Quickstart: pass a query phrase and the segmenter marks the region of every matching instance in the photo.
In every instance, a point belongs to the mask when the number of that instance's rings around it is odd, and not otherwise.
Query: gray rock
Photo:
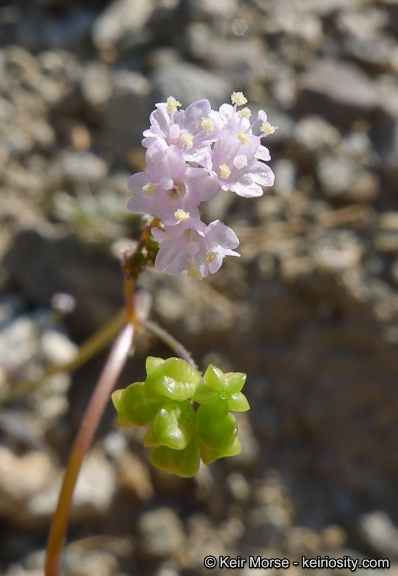
[[[344,137],[342,140],[340,150],[343,155],[347,155],[356,161],[362,163],[369,163],[373,161],[375,156],[373,151],[371,142],[367,134],[363,132],[352,132]]]
[[[325,238],[319,240],[314,246],[312,252],[312,257],[318,267],[325,271],[338,273],[347,270],[352,270],[358,267],[364,255],[364,250],[357,237],[348,230],[342,231],[335,230]]]
[[[228,40],[214,38],[211,42],[207,42],[207,53],[204,57],[204,61],[209,69],[220,74],[223,78],[227,78],[232,82],[233,86],[237,86],[244,90],[249,88],[263,79],[266,60],[262,43],[257,38]]]
[[[348,191],[346,196],[348,200],[355,202],[373,202],[378,197],[381,190],[380,180],[377,174],[364,170],[358,173],[358,176],[353,184]]]
[[[392,72],[393,68],[391,55],[393,50],[396,46],[394,42],[390,42],[380,39],[377,41],[370,41],[369,38],[360,38],[353,36],[348,36],[343,41],[340,48],[343,56],[351,59],[358,64],[368,72],[374,74],[378,74]]]
[[[366,10],[353,10],[341,11],[338,15],[336,21],[337,26],[340,32],[344,34],[348,34],[360,38],[366,38],[371,41],[373,41],[380,37],[388,23],[388,12],[379,8],[368,7]]]
[[[277,5],[277,9],[283,12],[296,12],[298,16],[309,13],[325,16],[330,14],[340,9],[343,9],[347,7],[346,0],[280,0]],[[350,0],[350,8],[353,9],[366,5],[366,0]]]
[[[293,190],[295,186],[297,177],[297,169],[295,164],[293,161],[286,159],[281,159],[273,162],[273,170],[275,174],[275,182],[274,189],[277,194],[285,198],[289,196]]]
[[[277,502],[270,502],[269,505],[251,508],[247,516],[247,529],[244,538],[244,543],[250,546],[275,547],[280,546],[284,538],[284,532],[286,528],[290,523],[289,513]]]
[[[84,98],[88,104],[95,108],[102,106],[108,101],[112,94],[112,78],[109,69],[104,63],[94,62],[85,67],[81,75],[80,84]]]
[[[104,178],[107,172],[107,166],[106,162],[93,153],[87,152],[70,152],[62,159],[59,173],[61,184],[66,185],[70,184],[75,185],[88,185],[92,186],[99,185]]]
[[[210,42],[214,39],[210,28],[204,22],[194,22],[186,28],[185,33],[181,39],[180,43],[182,50],[188,53],[191,58],[201,59],[208,55],[209,47]]]
[[[122,305],[121,290],[122,276],[119,263],[101,248],[91,244],[85,244],[75,236],[67,236],[59,238],[46,238],[35,231],[24,230],[15,239],[11,248],[5,257],[4,264],[14,282],[30,300],[38,305],[49,307],[54,294],[63,293],[72,295],[76,302],[76,309],[65,319],[75,339],[85,338],[110,318]]]
[[[222,0],[215,2],[212,0],[187,0],[186,4],[188,4],[191,10],[191,16],[196,18],[206,16],[208,17],[229,18],[233,17],[237,9],[238,5],[237,0]]]
[[[301,14],[298,16],[297,12],[288,9],[279,11],[277,5],[273,21],[265,23],[265,27],[273,33],[277,33],[281,32],[286,34],[290,38],[298,39],[302,44],[308,47],[312,50],[317,47],[323,38],[322,29],[322,23],[320,18],[315,14],[310,12]]]
[[[0,329],[2,329],[11,321],[13,317],[20,314],[27,304],[22,296],[18,294],[11,294],[6,295],[2,296],[0,307]]]
[[[28,316],[21,316],[14,319],[7,325],[3,329],[0,333],[0,357],[2,366],[8,370],[14,370],[29,362],[36,354],[38,346],[38,332],[34,320]]]
[[[374,237],[374,242],[377,250],[382,254],[389,254],[391,255],[398,254],[398,212],[389,212],[380,215],[378,218],[378,229]],[[395,277],[396,270],[396,266],[392,273]]]
[[[74,546],[71,550],[67,549],[65,557],[65,567],[72,576],[85,576],[89,574],[95,574],[98,576],[127,576],[125,572],[121,572],[118,560],[115,554],[105,549],[96,550],[84,548],[84,546],[78,547]],[[30,573],[25,576],[31,576]]]
[[[385,110],[379,114],[377,120],[374,125],[372,131],[373,143],[376,150],[380,157],[381,169],[384,176],[384,185],[386,190],[391,191],[394,195],[398,182],[398,111],[392,110]]]
[[[337,155],[335,156],[328,156],[320,160],[316,169],[317,175],[323,191],[326,196],[330,198],[343,198],[347,200],[359,202],[370,202],[375,200],[379,193],[380,187],[379,178],[374,174],[364,169],[350,156]]]
[[[217,107],[223,103],[229,101],[232,88],[230,83],[216,75],[191,64],[185,63],[177,63],[166,68],[159,69],[152,74],[153,88],[156,101],[165,101],[168,96],[172,95],[180,101],[184,107],[201,98],[207,98],[211,103],[213,107]]]
[[[69,338],[59,330],[49,329],[42,334],[40,343],[42,352],[46,361],[51,365],[61,364],[72,361],[77,354],[78,350],[77,346],[71,342]]]
[[[111,505],[116,489],[116,471],[112,464],[108,462],[101,451],[95,449],[86,457],[77,481],[73,499],[72,519],[82,521],[105,514]],[[58,498],[60,486],[60,478],[56,481],[46,486],[45,490],[36,491],[28,500],[26,506],[27,517],[34,518],[36,522],[48,521],[52,514]]]
[[[147,512],[141,515],[138,522],[138,529],[141,536],[141,548],[144,553],[157,558],[167,557],[178,551],[183,547],[185,540],[185,535],[183,526],[177,515],[170,508],[160,508],[153,511]]]
[[[280,63],[270,86],[270,90],[279,107],[283,109],[290,109],[294,107],[296,101],[297,89],[297,83],[295,71],[290,65],[284,63]]]
[[[317,166],[317,175],[324,192],[330,199],[344,195],[355,182],[358,174],[358,168],[355,162],[349,158],[341,156],[328,156],[321,160],[320,161]]]
[[[331,152],[335,150],[340,141],[340,136],[338,130],[327,122],[322,117],[311,115],[303,117],[296,125],[294,131],[294,139],[297,146],[297,154],[301,157],[308,159],[313,159],[321,154],[323,155],[327,152]]]
[[[137,73],[121,71],[114,74],[113,79],[114,88],[112,97],[108,101],[104,115],[100,139],[103,148],[112,154],[115,161],[125,165],[129,154],[134,148],[141,147],[142,134],[149,126],[149,116],[154,107],[154,98],[150,95],[151,86],[145,77]]]
[[[388,13],[380,8],[369,7],[361,11],[341,11],[337,19],[337,26],[342,35],[341,41],[339,43],[339,52],[346,58],[350,58],[359,64],[370,73],[377,74],[385,72],[391,72],[393,67],[393,55],[396,48],[396,43],[393,38],[385,34],[385,29],[388,24]]]
[[[116,491],[116,472],[114,467],[106,458],[101,450],[93,450],[88,456],[83,464],[80,474],[77,481],[73,500],[75,508],[75,514],[80,517],[98,513],[103,514],[108,511]]]
[[[147,23],[154,9],[155,3],[151,0],[114,0],[100,15],[94,23],[92,32],[93,42],[100,49],[105,49],[119,44],[121,41],[138,33],[143,26]]]
[[[17,31],[17,43],[23,45],[29,50],[35,51],[50,48],[73,49],[89,37],[90,30],[96,14],[93,10],[73,4],[69,4],[62,16],[52,17],[42,9],[33,9],[28,18],[24,18]]]
[[[347,128],[356,120],[370,118],[377,108],[378,104],[378,95],[377,86],[354,65],[345,64],[332,60],[325,60],[317,63],[299,79],[299,92],[297,104],[297,111],[301,114],[316,114],[324,117],[333,124]]]
[[[362,515],[359,522],[359,532],[366,545],[370,547],[377,556],[389,558],[391,560],[396,560],[398,557],[398,529],[393,523],[389,515],[381,511],[377,511]]]
[[[21,523],[25,525],[32,521],[32,517],[25,507],[29,500],[44,491],[47,491],[53,484],[58,472],[53,461],[47,453],[36,451],[29,451],[19,457],[6,447],[0,447],[0,514],[7,517],[14,523]]]

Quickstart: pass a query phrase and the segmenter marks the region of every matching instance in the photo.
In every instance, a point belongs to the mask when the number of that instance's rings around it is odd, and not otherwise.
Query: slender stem
[[[149,245],[152,228],[158,226],[160,219],[154,218],[144,229],[134,252],[126,254],[122,267],[125,273],[124,288],[125,310],[114,319],[115,324],[109,324],[111,329],[99,332],[86,343],[86,348],[80,352],[74,364],[78,359],[79,365],[85,361],[91,353],[99,350],[98,344],[110,341],[109,335],[116,326],[120,330],[125,325],[116,340],[98,381],[83,418],[68,461],[56,511],[53,517],[48,542],[45,569],[45,576],[58,576],[61,556],[71,508],[74,489],[83,459],[90,447],[107,403],[125,363],[133,342],[135,328],[140,326],[145,319],[149,302],[145,294],[135,295],[135,281],[145,266],[141,259],[144,248]]]
[[[138,255],[141,251],[147,242],[151,235],[151,232],[152,228],[156,228],[159,224],[160,223],[160,219],[156,217],[152,219],[152,220],[144,229],[141,234],[140,240],[139,241],[134,252],[134,255]]]
[[[134,324],[136,316],[135,315],[135,285],[133,281],[129,278],[127,274],[125,274],[123,288],[124,295],[125,307],[126,312],[128,321]]]
[[[142,320],[141,324],[144,328],[155,335],[171,348],[175,352],[184,360],[191,365],[194,369],[198,370],[198,368],[192,357],[183,345],[179,342],[171,335],[165,330],[152,321],[146,320]]]
[[[155,217],[151,221],[143,230],[140,238],[133,252],[128,250],[125,254],[122,265],[124,272],[135,281],[148,263],[147,261],[141,261],[144,247],[148,246],[151,235],[152,228],[158,227],[160,223],[160,219]]]
[[[93,335],[86,340],[80,347],[77,356],[71,361],[48,368],[45,373],[38,378],[20,382],[16,387],[1,398],[0,399],[0,406],[7,405],[17,400],[27,393],[36,388],[53,375],[62,372],[72,372],[84,364],[94,356],[116,337],[125,323],[126,313],[123,308],[105,325]]]
[[[57,507],[52,522],[49,536],[45,569],[45,576],[58,576],[63,544],[66,534],[67,525],[71,507],[74,488],[83,459],[91,444],[110,395],[125,364],[134,337],[134,327],[130,322],[124,328],[116,340],[96,386],[82,421],[69,458]]]

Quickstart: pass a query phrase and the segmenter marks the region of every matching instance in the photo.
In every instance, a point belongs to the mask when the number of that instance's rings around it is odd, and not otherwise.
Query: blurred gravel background
[[[253,410],[239,417],[242,455],[216,463],[191,480],[174,479],[149,467],[140,429],[120,432],[110,405],[79,480],[65,557],[65,574],[72,576],[184,576],[208,574],[202,560],[208,554],[284,556],[293,560],[318,555],[390,558],[392,576],[398,572],[398,1],[391,0],[2,0],[0,8],[0,390],[3,395],[24,377],[37,377],[49,366],[75,357],[76,347],[122,306],[119,251],[139,234],[139,219],[125,210],[127,176],[144,168],[140,139],[154,104],[172,94],[185,105],[204,96],[216,107],[228,99],[232,91],[244,91],[252,108],[264,108],[278,131],[267,139],[276,176],[275,187],[256,202],[221,193],[206,205],[206,220],[221,219],[237,230],[242,258],[226,260],[220,273],[201,282],[147,271],[139,283],[154,294],[153,318],[186,344],[203,370],[210,361],[227,370],[248,372],[246,392]],[[0,411],[0,575],[5,576],[41,576],[49,522],[56,502],[62,470],[82,414],[105,357],[104,353],[73,375],[58,374],[38,390]],[[171,355],[152,338],[143,338],[119,385],[142,379],[145,355]],[[71,308],[76,307],[60,321],[57,307]]]

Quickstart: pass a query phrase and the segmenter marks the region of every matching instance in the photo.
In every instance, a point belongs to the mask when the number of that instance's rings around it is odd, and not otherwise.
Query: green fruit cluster
[[[153,465],[166,472],[184,477],[192,477],[198,470],[201,458],[205,464],[209,464],[219,458],[238,454],[241,450],[241,445],[237,437],[237,425],[234,417],[230,411],[247,411],[250,406],[241,391],[247,376],[241,373],[225,373],[210,364],[202,378],[200,373],[182,359],[176,358],[162,359],[148,356],[146,363],[147,377],[145,383],[133,383],[124,390],[118,390],[113,393],[112,399],[118,414],[119,425],[123,427],[151,425],[144,437],[144,446],[152,448],[150,458]]]

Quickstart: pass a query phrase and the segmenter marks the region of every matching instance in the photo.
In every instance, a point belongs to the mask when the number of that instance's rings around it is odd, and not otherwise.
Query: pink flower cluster
[[[146,149],[146,170],[129,177],[128,188],[133,194],[126,205],[130,211],[140,214],[152,213],[161,220],[164,229],[154,228],[152,234],[160,245],[154,266],[159,270],[166,270],[167,274],[174,275],[186,270],[192,278],[201,278],[218,271],[225,256],[240,256],[234,250],[240,243],[233,230],[217,220],[207,225],[200,220],[200,204],[214,196],[220,188],[246,198],[261,196],[264,188],[274,184],[274,173],[263,161],[271,160],[268,149],[261,144],[261,137],[275,132],[275,127],[270,125],[265,112],[260,110],[254,122],[250,122],[251,112],[249,108],[239,108],[248,102],[243,94],[238,92],[231,95],[232,104],[223,104],[218,111],[212,110],[209,102],[204,99],[193,103],[184,110],[175,98],[169,97],[166,103],[157,104],[150,117],[150,128],[144,132],[143,144]],[[261,121],[261,136],[254,135],[251,128]]]

